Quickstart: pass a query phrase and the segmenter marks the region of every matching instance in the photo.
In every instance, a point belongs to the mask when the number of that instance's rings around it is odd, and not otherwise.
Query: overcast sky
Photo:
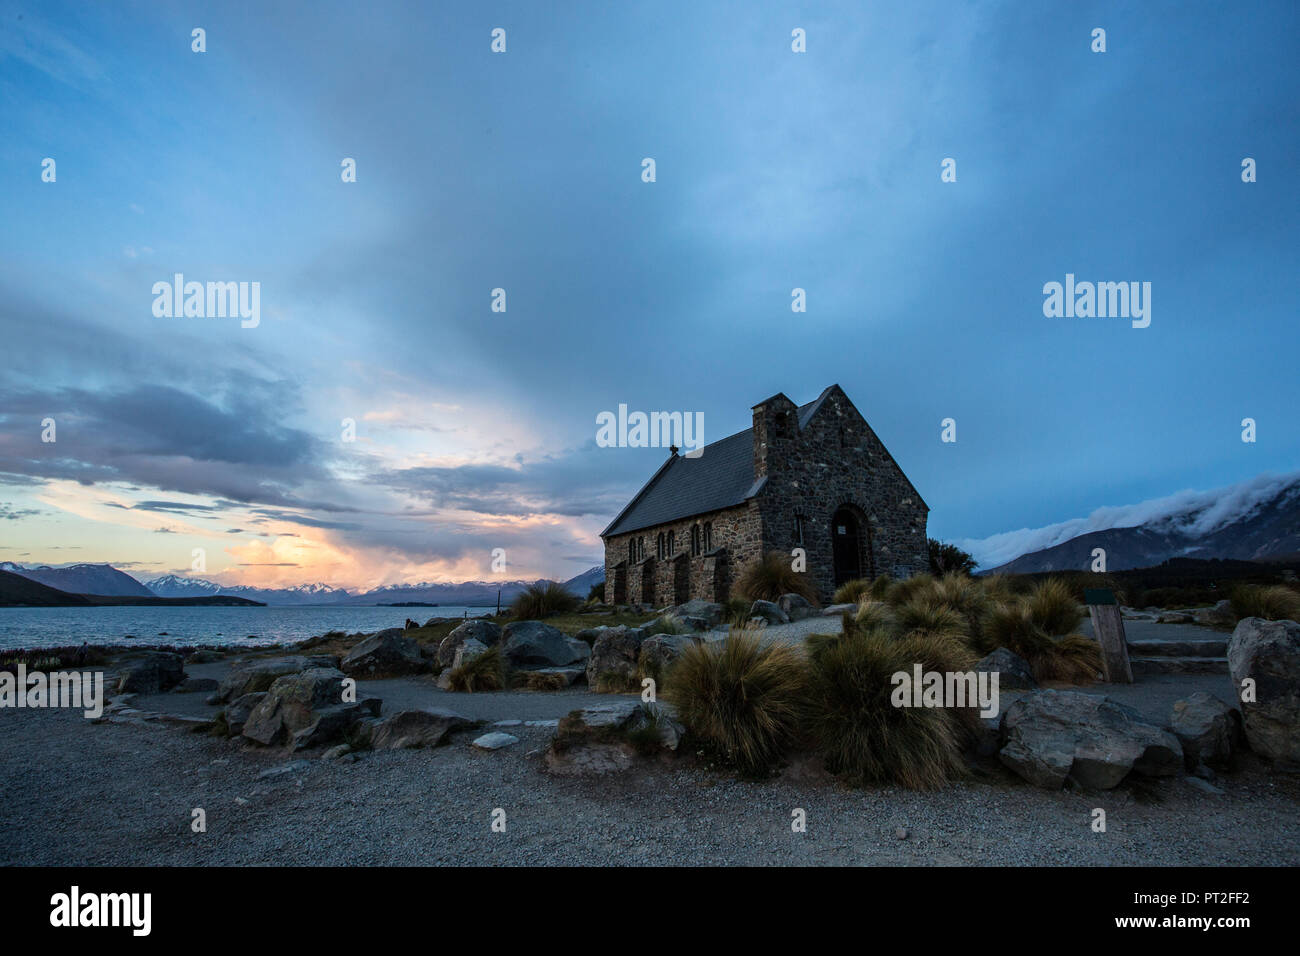
[[[800,404],[839,382],[928,500],[932,536],[968,540],[1070,520],[1096,510],[1297,469],[1300,453],[1295,417],[1300,200],[1300,6],[1279,3],[907,3],[0,4],[0,315],[5,353],[0,391],[0,561],[109,561],[141,577],[190,569],[193,548],[206,549],[207,576],[228,583],[341,585],[490,578],[492,548],[506,548],[510,577],[567,577],[603,560],[598,533],[664,458],[663,450],[596,447],[596,414],[618,408],[702,412],[709,442],[749,426],[750,406],[780,390]],[[1082,280],[1151,282],[1151,326],[1139,330],[1122,318],[1045,318],[1043,286],[1070,273]],[[259,281],[262,320],[155,317],[153,285],[180,271],[189,280]],[[1240,441],[1244,417],[1257,420],[1258,442]],[[791,312],[791,289],[806,289],[807,312]],[[941,442],[941,420],[956,419],[957,442]],[[343,158],[356,159],[357,182],[340,181]],[[792,29],[806,30],[807,53],[791,52]],[[491,311],[492,289],[506,289],[507,312]],[[1091,52],[1093,28],[1106,29],[1106,53]],[[1258,182],[1242,183],[1244,157],[1256,160]],[[943,159],[956,159],[957,182],[941,182]],[[191,52],[193,28],[206,30],[206,53]],[[490,50],[495,27],[506,29],[506,53]],[[43,419],[56,420],[56,442],[41,442]],[[43,158],[56,160],[56,182],[42,182]],[[656,160],[656,182],[642,182],[643,158]],[[356,441],[342,441],[344,418],[356,420]]]

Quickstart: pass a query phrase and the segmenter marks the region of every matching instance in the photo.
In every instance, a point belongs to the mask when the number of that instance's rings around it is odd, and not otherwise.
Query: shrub
[[[920,593],[906,603],[896,608],[897,626],[902,633],[914,632],[932,635],[941,635],[964,639],[968,638],[969,630],[965,617],[948,605],[931,594]]]
[[[857,603],[871,592],[872,582],[864,577],[843,583],[834,593],[832,604]]]
[[[1090,683],[1096,680],[1102,668],[1101,652],[1098,643],[1080,634],[1074,634],[1053,640],[1051,651],[1037,660],[1036,679],[1067,681],[1076,684]]]
[[[1233,611],[1238,621],[1247,617],[1259,617],[1268,620],[1285,620],[1300,621],[1300,594],[1283,585],[1262,586],[1244,585],[1234,589],[1230,596]]]
[[[1079,605],[1071,589],[1058,579],[1050,578],[1037,583],[1024,600],[1034,623],[1049,636],[1056,636],[1070,634],[1076,631],[1080,625],[1083,615]]]
[[[870,590],[871,597],[875,600],[882,601],[887,600],[889,593],[893,583],[893,579],[888,574],[881,574],[871,581]]]
[[[1090,683],[1101,668],[1100,648],[1095,641],[1078,634],[1055,639],[1040,626],[1026,599],[1021,599],[1005,605],[999,605],[990,613],[984,628],[980,653],[987,653],[998,647],[1006,647],[1026,660],[1036,680],[1057,680],[1075,683]]]
[[[492,647],[478,657],[474,658],[451,671],[448,678],[450,690],[464,692],[493,691],[502,690],[508,685],[505,660],[498,647]]]
[[[852,625],[864,630],[879,628],[883,628],[892,632],[897,628],[898,620],[893,608],[885,602],[867,599],[861,602],[851,619]],[[845,627],[846,632],[851,628]]]
[[[833,641],[825,641],[809,659],[809,707],[808,726],[829,770],[858,785],[892,782],[914,789],[932,789],[963,773],[960,744],[962,733],[960,718],[949,709],[894,707],[891,699],[894,689],[892,674],[901,671],[909,673],[918,662],[927,670],[963,670],[969,656],[953,640],[912,634],[896,639],[880,628],[850,632]]]
[[[693,631],[674,615],[664,614],[642,627],[643,632],[646,637],[658,634],[679,635],[689,634]]]
[[[604,601],[605,585],[603,581],[592,585],[586,599],[588,603],[601,603]]]
[[[779,552],[768,552],[757,561],[745,568],[733,586],[733,594],[751,601],[760,600],[775,601],[784,594],[791,593],[798,594],[813,604],[818,604],[816,589],[807,574],[792,570],[790,555]]]
[[[935,575],[941,575],[953,572],[968,575],[979,565],[970,554],[953,545],[929,538],[927,542],[930,571]]]
[[[934,585],[934,578],[928,574],[917,574],[912,577],[890,582],[885,598],[896,607],[907,603],[917,596],[930,591]]]
[[[579,605],[579,599],[560,584],[553,582],[545,582],[529,586],[513,600],[510,612],[512,617],[518,620],[532,620],[574,611]]]
[[[524,683],[528,689],[538,691],[553,691],[563,689],[569,685],[569,681],[564,675],[556,673],[547,673],[529,672],[524,675]]]
[[[695,739],[749,776],[770,772],[797,734],[804,709],[806,669],[800,652],[783,645],[761,647],[755,634],[737,628],[721,642],[695,645],[686,649],[669,674],[665,695],[676,707],[678,718]]]
[[[731,597],[724,606],[723,621],[731,626],[744,627],[748,622],[753,601],[738,597]]]

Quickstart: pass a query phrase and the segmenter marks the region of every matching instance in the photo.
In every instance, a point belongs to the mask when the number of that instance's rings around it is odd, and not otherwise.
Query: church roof
[[[671,456],[600,536],[605,537],[626,533],[742,504],[760,492],[765,481],[755,480],[752,427],[706,446],[698,457]],[[831,385],[814,401],[797,408],[800,430],[806,427],[831,390]]]

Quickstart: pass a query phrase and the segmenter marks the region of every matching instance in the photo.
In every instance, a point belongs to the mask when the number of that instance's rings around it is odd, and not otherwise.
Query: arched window
[[[667,534],[667,557],[672,557],[675,553],[676,544],[674,531],[669,531]]]
[[[703,527],[703,548],[706,553],[713,550],[713,545],[712,526],[711,522],[706,522]]]
[[[657,558],[663,559],[664,555],[664,535],[661,531],[657,536]]]
[[[701,529],[699,523],[691,526],[691,532],[690,547],[692,556],[698,556],[701,552]]]

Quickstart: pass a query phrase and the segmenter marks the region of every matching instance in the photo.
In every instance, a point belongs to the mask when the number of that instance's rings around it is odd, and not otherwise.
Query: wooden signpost
[[[1093,626],[1094,635],[1101,649],[1104,680],[1114,683],[1134,683],[1129,659],[1127,642],[1120,610],[1113,591],[1109,589],[1085,589],[1085,602],[1088,606]]]

